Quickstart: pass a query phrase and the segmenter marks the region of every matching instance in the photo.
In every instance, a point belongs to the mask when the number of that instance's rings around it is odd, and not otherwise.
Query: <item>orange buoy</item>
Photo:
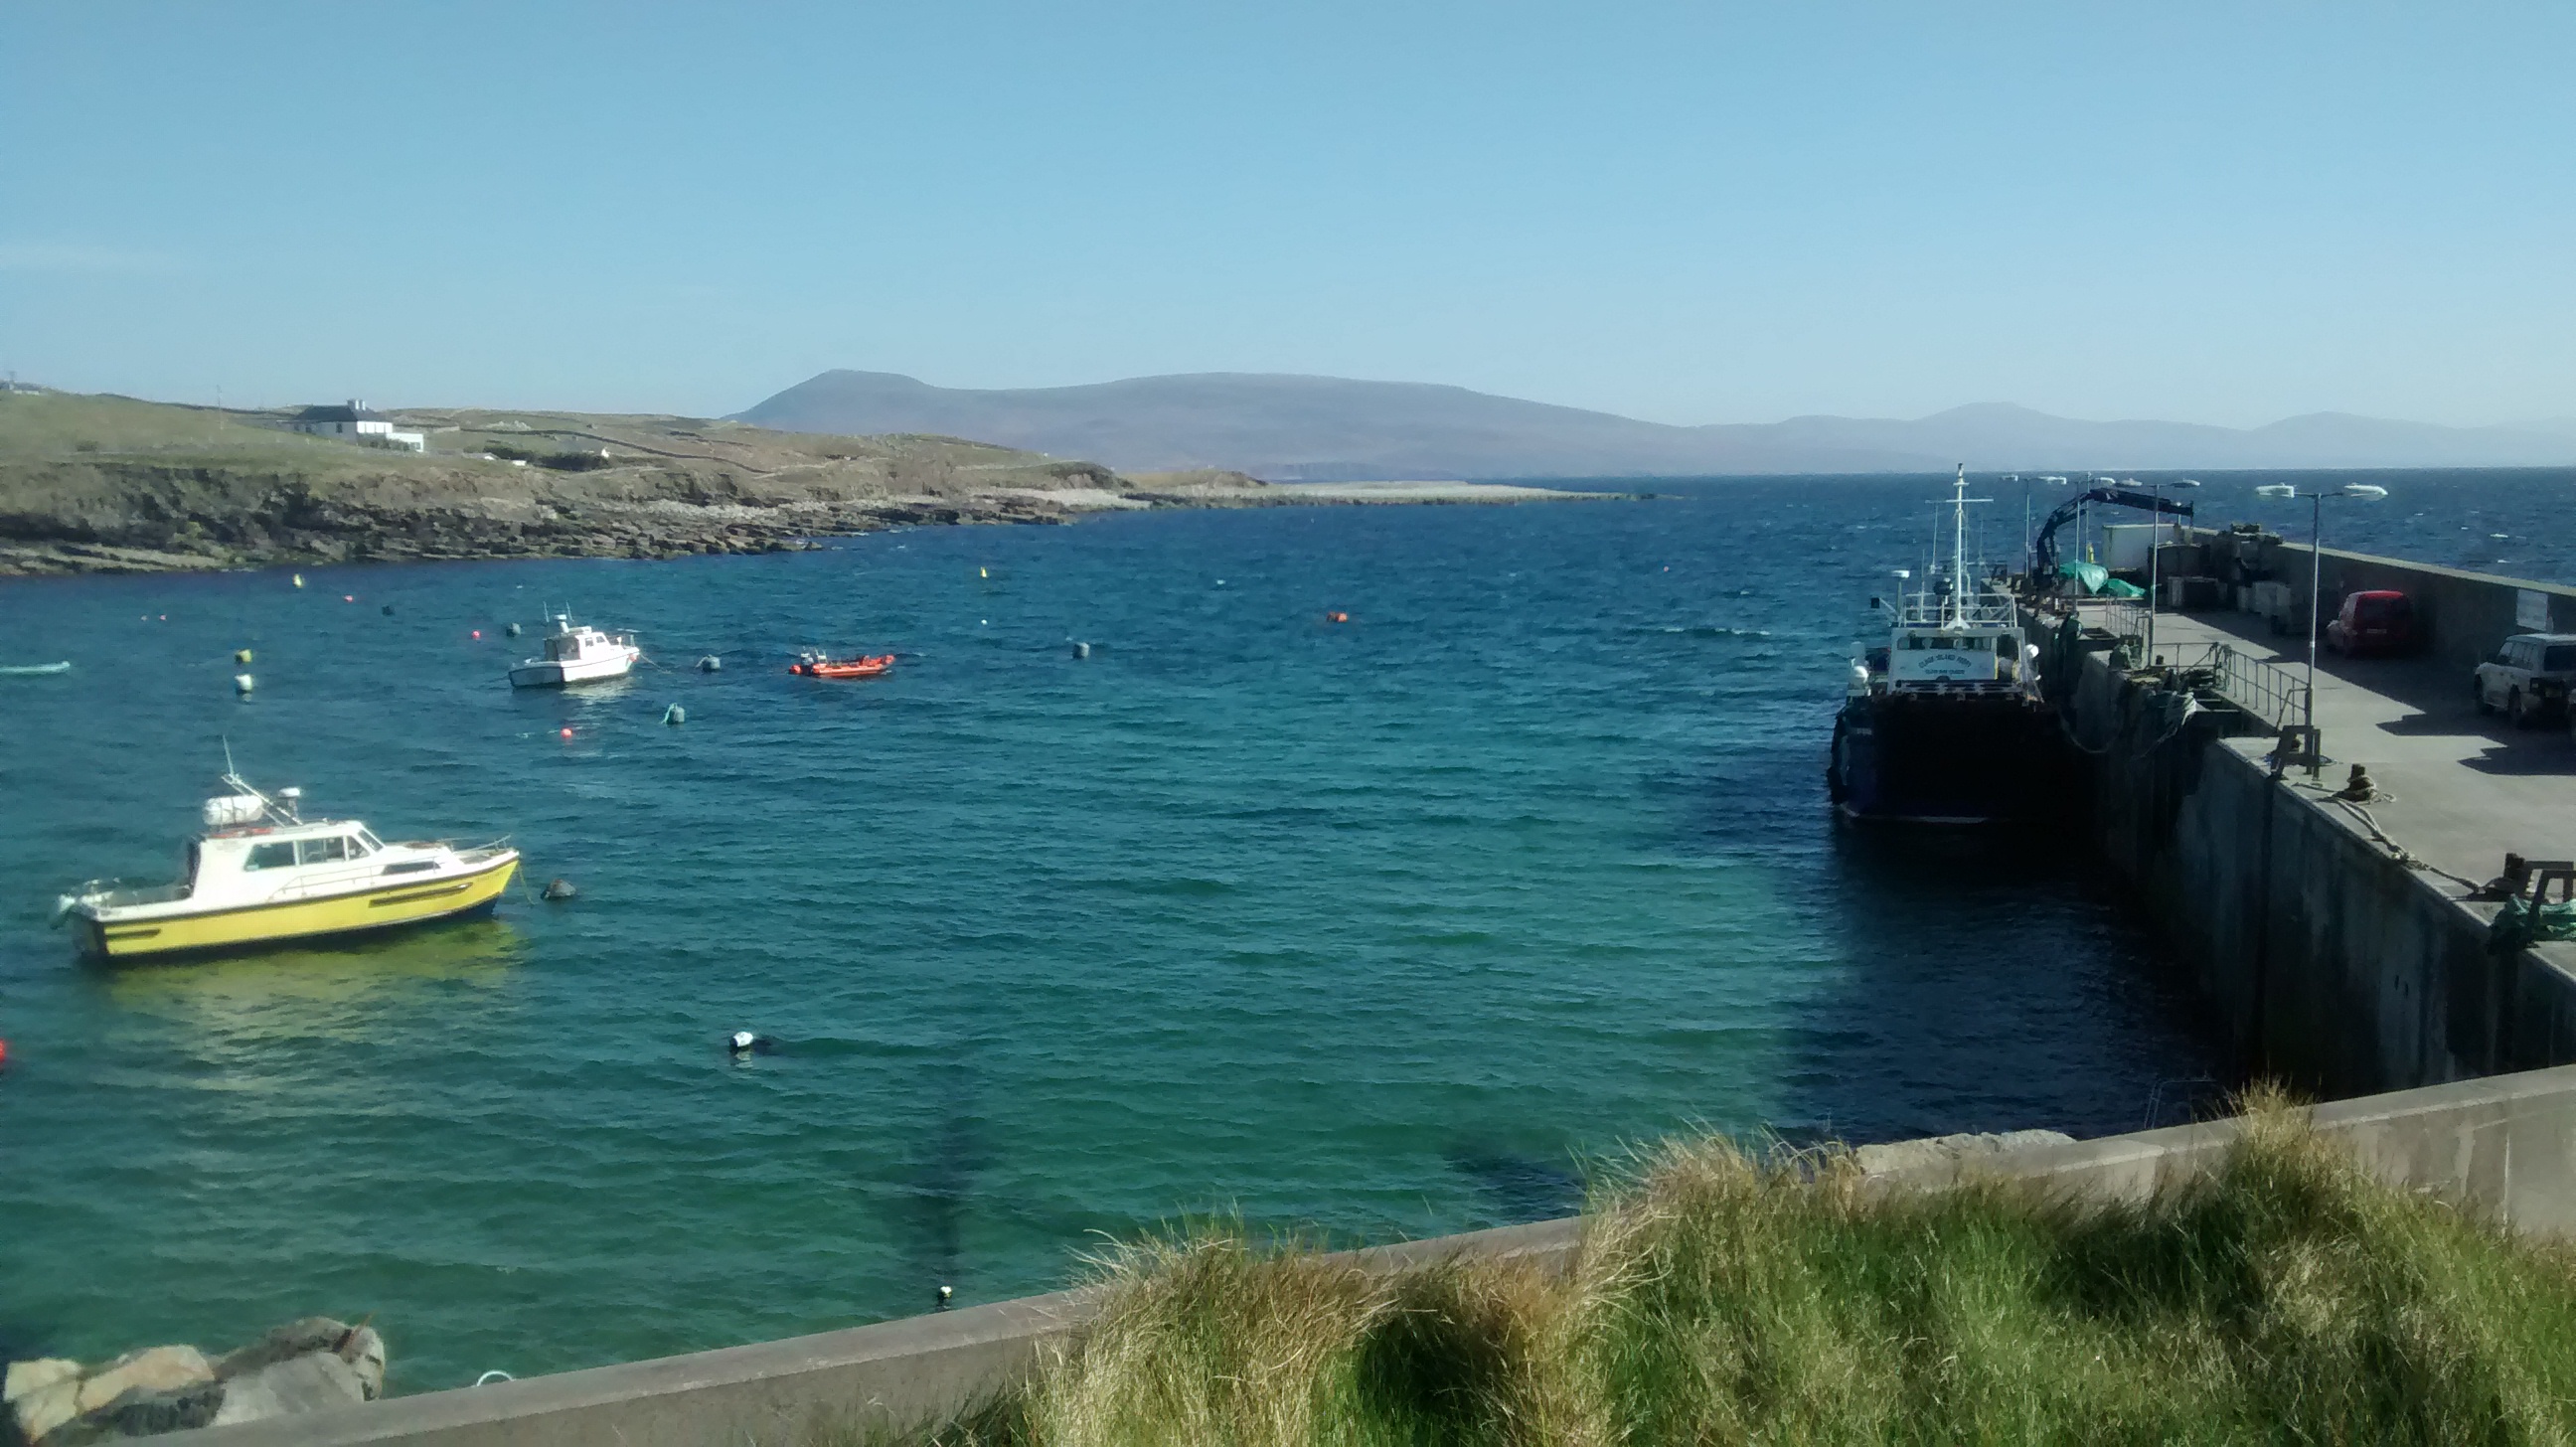
[[[574,736],[574,730],[569,727],[564,727],[560,729],[560,737],[566,740],[571,740]]]
[[[482,636],[482,632],[478,629],[472,631],[472,638],[475,640],[480,640]]]
[[[1334,611],[1327,614],[1327,621],[1334,624],[1347,623],[1349,619],[1348,612]]]

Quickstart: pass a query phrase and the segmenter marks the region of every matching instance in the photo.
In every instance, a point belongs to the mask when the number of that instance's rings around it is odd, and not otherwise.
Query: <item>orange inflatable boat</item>
[[[836,662],[819,655],[808,655],[790,667],[791,673],[804,676],[831,679],[849,679],[877,677],[889,671],[897,655],[885,654]]]

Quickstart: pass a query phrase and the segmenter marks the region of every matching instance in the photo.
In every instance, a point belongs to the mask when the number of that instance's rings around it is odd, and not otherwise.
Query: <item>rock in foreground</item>
[[[64,1358],[11,1363],[0,1391],[20,1441],[45,1447],[71,1447],[203,1426],[249,1421],[374,1400],[381,1392],[385,1369],[385,1345],[374,1330],[316,1316],[279,1327],[257,1341],[211,1362],[193,1346],[164,1346],[128,1354],[90,1368]]]

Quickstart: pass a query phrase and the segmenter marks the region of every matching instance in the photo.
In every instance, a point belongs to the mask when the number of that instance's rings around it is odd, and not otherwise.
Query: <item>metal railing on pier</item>
[[[2267,731],[2277,731],[2283,724],[2305,719],[2309,692],[2301,674],[2278,664],[2245,656],[2226,643],[2211,643],[2198,663],[2184,666],[2208,672],[2212,691],[2263,723]]]

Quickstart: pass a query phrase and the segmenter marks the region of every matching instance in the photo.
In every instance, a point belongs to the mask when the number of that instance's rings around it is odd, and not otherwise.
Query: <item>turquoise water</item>
[[[1102,517],[1070,528],[928,529],[839,541],[819,553],[690,561],[463,564],[228,575],[28,582],[0,586],[0,661],[75,660],[69,676],[0,679],[8,729],[0,908],[0,1353],[92,1356],[170,1339],[221,1347],[298,1314],[375,1315],[407,1392],[828,1328],[927,1309],[941,1281],[972,1302],[1055,1286],[1104,1234],[1204,1212],[1379,1240],[1564,1212],[1588,1161],[1693,1126],[1871,1137],[2025,1125],[2114,1132],[2174,1114],[2214,1066],[2137,930],[2061,849],[1848,835],[1823,809],[1822,748],[1870,591],[1915,549],[1926,482],[1743,483],[1666,499],[1502,508],[1326,508]],[[508,899],[495,920],[348,948],[98,971],[45,923],[54,892],[88,876],[166,874],[230,739],[244,772],[395,835],[512,836],[576,901]],[[512,692],[502,625],[553,601],[641,634],[665,670],[588,692]],[[885,681],[816,684],[783,671],[803,645],[904,652]],[[736,1066],[717,1042],[737,1027],[777,1036],[780,1053]],[[230,696],[231,649],[257,649],[255,699]]]

